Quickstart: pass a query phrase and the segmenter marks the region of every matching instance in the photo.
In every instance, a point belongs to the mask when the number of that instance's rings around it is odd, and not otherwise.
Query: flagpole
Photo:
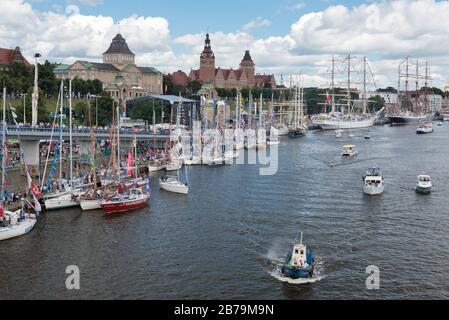
[[[73,187],[73,156],[72,149],[73,149],[72,145],[73,141],[72,136],[72,81],[70,78],[69,83],[69,129],[70,149],[69,153],[70,161],[70,186]]]

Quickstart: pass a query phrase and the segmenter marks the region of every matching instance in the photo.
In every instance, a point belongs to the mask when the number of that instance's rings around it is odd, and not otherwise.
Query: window
[[[298,254],[298,249],[295,249],[295,254]]]

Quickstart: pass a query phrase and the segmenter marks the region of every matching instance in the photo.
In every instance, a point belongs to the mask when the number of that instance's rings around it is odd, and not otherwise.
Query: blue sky
[[[247,23],[260,17],[271,21],[271,26],[252,29],[251,34],[257,37],[265,37],[273,35],[282,35],[288,32],[292,23],[296,22],[300,16],[308,12],[319,11],[331,5],[342,4],[349,7],[365,2],[355,0],[347,1],[325,0],[306,1],[296,0],[167,0],[131,0],[125,1],[119,0],[90,0],[68,0],[64,1],[46,0],[33,0],[33,7],[42,11],[57,11],[64,12],[67,6],[73,4],[79,6],[81,14],[90,15],[103,15],[110,16],[117,20],[133,15],[152,16],[160,16],[169,20],[172,36],[176,37],[186,33],[213,32],[221,31],[226,33],[238,30]],[[95,5],[82,3],[99,3]]]

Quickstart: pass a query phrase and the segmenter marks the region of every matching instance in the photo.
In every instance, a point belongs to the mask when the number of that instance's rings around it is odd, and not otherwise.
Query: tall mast
[[[405,90],[406,108],[408,111],[409,109],[409,99],[408,94],[409,76],[409,58],[407,55],[406,62],[406,77]]]
[[[332,56],[332,61],[331,80],[331,89],[332,99],[331,104],[332,104],[331,108],[331,113],[334,114],[336,110],[335,109],[335,58],[336,57]]]
[[[3,107],[2,128],[2,150],[3,154],[2,159],[2,175],[1,196],[1,200],[2,206],[3,208],[4,196],[5,177],[6,163],[7,152],[6,145],[7,147],[6,138],[6,117],[5,119],[6,111],[6,87],[4,87],[3,90]]]
[[[400,94],[401,82],[401,68],[403,61],[399,64],[398,71],[398,81],[397,96],[397,100],[398,112],[400,112],[402,108],[401,93]]]
[[[424,108],[426,113],[428,112],[428,106],[427,93],[428,88],[429,72],[428,62],[426,59],[426,63],[425,80],[425,87],[424,98],[425,104]]]
[[[94,192],[96,196],[97,184],[96,174],[95,161],[95,153],[96,155],[95,148],[95,143],[93,127],[92,122],[91,110],[90,106],[90,102],[88,99],[88,114],[90,130],[90,136],[91,156],[91,168],[93,181]]]
[[[262,128],[262,118],[263,102],[263,95],[261,91],[260,98],[259,115],[259,128]]]
[[[63,106],[64,88],[64,84],[62,80],[61,82],[61,94],[60,115],[60,143],[59,141],[60,145],[59,151],[60,155],[60,171],[59,178],[62,185],[62,168],[63,160],[62,158],[63,154],[62,149],[63,149],[62,130],[63,121],[62,117],[63,113]]]
[[[347,65],[348,70],[347,79],[347,108],[348,108],[347,112],[349,113],[351,108],[351,98],[350,85],[351,81],[350,79],[351,69],[350,71],[351,65],[351,57],[349,53],[347,58],[348,62],[348,67]]]
[[[418,105],[419,97],[419,62],[417,57],[416,62],[416,77],[415,86],[416,84],[415,93],[415,106],[416,110],[414,110],[415,112],[419,109]]]
[[[118,179],[119,184],[121,180],[121,178],[120,180],[121,172],[121,162],[120,143],[120,106],[118,103],[116,107],[117,123],[117,149],[118,159],[117,163]]]
[[[365,55],[363,59],[364,60],[363,69],[364,67],[363,76],[363,110],[363,114],[366,114],[367,110],[367,98],[366,81],[366,68],[367,60]]]
[[[253,104],[252,95],[251,89],[249,92],[249,107],[248,109],[249,111],[248,118],[249,116],[248,121],[248,125],[249,129],[252,129],[252,102]]]
[[[72,137],[72,81],[70,78],[69,83],[69,130],[70,148],[69,152],[70,162],[70,184],[73,188],[73,157],[72,148],[73,150],[72,142],[73,144]]]

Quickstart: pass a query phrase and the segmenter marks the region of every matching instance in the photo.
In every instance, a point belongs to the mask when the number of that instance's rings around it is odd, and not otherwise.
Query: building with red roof
[[[19,63],[24,65],[28,68],[32,68],[32,66],[22,54],[21,51],[20,47],[15,47],[17,48],[13,49],[0,48],[0,72],[3,71],[9,71],[11,67],[14,63]]]

